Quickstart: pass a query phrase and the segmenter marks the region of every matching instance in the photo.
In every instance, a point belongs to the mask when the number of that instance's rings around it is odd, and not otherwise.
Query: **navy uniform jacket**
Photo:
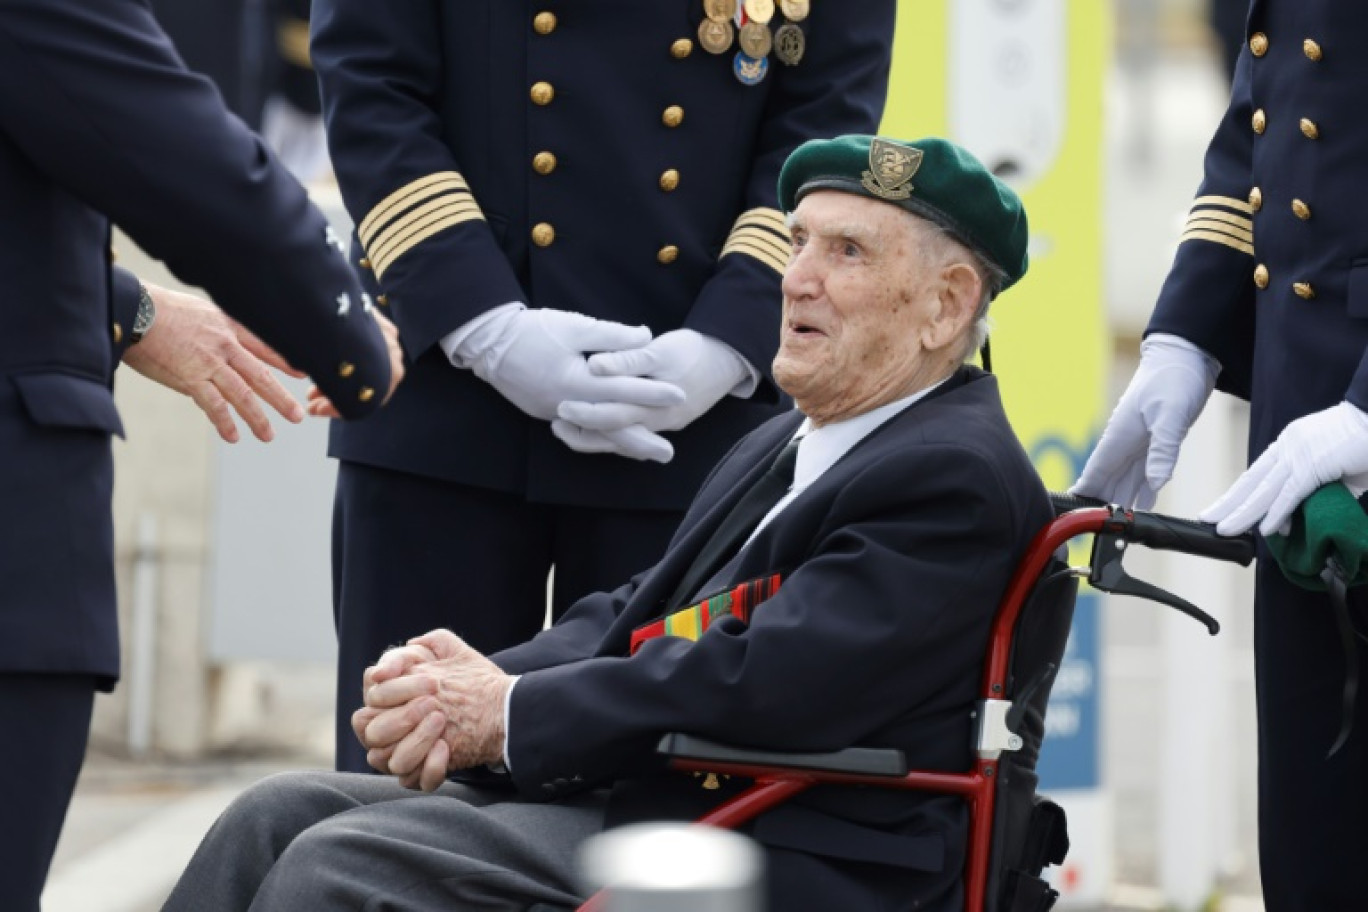
[[[1250,12],[1248,40],[1237,65],[1231,103],[1206,155],[1204,176],[1175,260],[1148,329],[1187,338],[1221,361],[1220,388],[1251,400],[1250,456],[1260,454],[1290,420],[1346,400],[1368,411],[1368,219],[1368,123],[1359,115],[1368,90],[1368,6],[1336,0],[1255,1]]]
[[[334,426],[331,454],[349,460],[527,496],[532,501],[614,507],[683,509],[708,470],[735,440],[778,410],[780,395],[766,376],[776,348],[781,273],[789,255],[789,237],[776,201],[777,173],[788,152],[807,139],[876,129],[884,102],[894,24],[894,0],[812,3],[805,58],[790,68],[770,58],[768,76],[757,86],[742,85],[731,71],[735,45],[724,56],[709,54],[697,43],[703,0],[597,0],[585,3],[460,0],[314,0],[312,58],[321,80],[331,154],[347,206],[359,225],[356,258],[392,313],[414,366],[391,406],[365,429]],[[766,378],[749,402],[730,396],[673,438],[677,454],[667,467],[573,452],[470,372],[451,367],[437,341],[480,313],[511,301],[648,327],[658,334],[685,326],[727,342]]]
[[[110,264],[111,219],[186,282],[206,288],[221,305],[313,378],[344,414],[357,417],[378,407],[390,382],[389,362],[381,334],[321,213],[251,133],[227,113],[209,82],[185,71],[142,0],[0,0],[0,270],[7,278],[0,304],[5,330],[0,336],[0,671],[90,673],[112,681],[118,670],[110,501],[112,474],[109,436],[122,431],[110,389],[112,373],[129,339],[138,296],[137,280]]]
[[[649,640],[627,659],[630,631],[652,619],[722,518],[802,421],[797,413],[775,418],[742,440],[705,482],[661,563],[615,592],[586,596],[551,630],[492,658],[507,671],[521,676],[511,696],[509,756],[514,783],[528,797],[553,798],[581,788],[613,784],[609,821],[654,817],[695,817],[715,805],[721,793],[700,788],[699,780],[657,771],[653,750],[663,732],[681,731],[732,743],[790,751],[823,751],[858,745],[901,748],[914,768],[963,772],[971,763],[971,715],[993,615],[1012,572],[1035,532],[1053,518],[1047,495],[1003,414],[995,377],[968,369],[873,432],[795,499],[744,549],[731,571],[731,584],[779,572],[787,575],[779,592],[756,609],[750,629],[733,620],[711,627],[697,643],[670,637]],[[831,788],[816,790],[758,820],[752,834],[772,849],[792,850],[771,855],[773,909],[909,908],[958,910],[967,820],[959,799]]]

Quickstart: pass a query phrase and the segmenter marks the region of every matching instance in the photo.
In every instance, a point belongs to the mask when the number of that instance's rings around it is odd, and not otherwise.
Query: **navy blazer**
[[[971,764],[971,718],[992,618],[1011,575],[1032,537],[1052,516],[1047,494],[1004,416],[995,377],[964,367],[950,382],[875,430],[790,503],[741,553],[731,570],[730,584],[780,571],[787,575],[779,592],[757,608],[749,627],[731,619],[709,628],[697,643],[669,636],[648,641],[628,659],[630,631],[654,618],[714,528],[803,420],[797,412],[774,419],[742,440],[706,481],[662,561],[614,593],[596,593],[578,602],[554,628],[492,658],[507,671],[522,675],[512,694],[509,745],[512,781],[528,797],[551,798],[583,788],[611,785],[610,824],[631,819],[698,816],[718,801],[698,780],[662,771],[653,750],[663,732],[680,731],[731,743],[789,751],[828,751],[856,745],[900,748],[915,768],[963,772]],[[750,832],[770,849],[772,906],[777,909],[897,908],[958,909],[967,822],[959,799],[830,787],[816,789],[755,822]]]
[[[1368,125],[1359,114],[1368,91],[1368,5],[1337,0],[1253,0],[1229,107],[1206,153],[1204,175],[1172,268],[1146,332],[1168,332],[1187,338],[1222,362],[1218,387],[1251,401],[1250,456],[1261,453],[1289,421],[1347,400],[1368,411],[1368,220]]]
[[[346,416],[361,416],[380,406],[391,375],[384,339],[323,215],[252,133],[226,111],[210,82],[185,70],[143,0],[0,0],[0,270],[8,277],[0,305],[6,331],[0,334],[0,671],[91,673],[111,683],[118,670],[112,542],[110,434],[122,433],[110,388],[113,370],[129,340],[139,291],[135,277],[111,265],[111,220],[188,284],[205,287],[218,303],[313,378]]]
[[[787,406],[767,376],[778,340],[781,276],[789,255],[789,235],[777,203],[777,173],[789,153],[804,140],[876,130],[885,100],[894,30],[895,0],[815,3],[805,21],[806,55],[793,67],[769,58],[769,74],[757,85],[742,85],[732,72],[736,46],[719,56],[698,45],[702,0],[597,0],[532,4],[499,0],[314,0],[312,53],[321,84],[331,153],[344,199],[359,228],[353,249],[364,279],[394,315],[413,368],[391,406],[365,427],[334,425],[329,454],[347,460],[525,496],[529,501],[627,509],[684,509],[706,473],[738,438]],[[650,328],[655,335],[684,327],[718,338],[740,352],[764,378],[751,400],[727,396],[688,428],[668,434],[676,454],[668,465],[574,452],[469,371],[454,369],[436,342],[489,309],[514,301]]]

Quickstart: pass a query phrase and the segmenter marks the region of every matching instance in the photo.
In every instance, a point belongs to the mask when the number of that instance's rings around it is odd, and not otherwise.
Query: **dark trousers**
[[[1368,908],[1368,756],[1368,690],[1360,683],[1352,736],[1333,758],[1326,757],[1339,729],[1344,678],[1343,654],[1327,595],[1303,590],[1288,582],[1266,552],[1258,565],[1255,638],[1259,733],[1259,821],[1260,861],[1265,904],[1268,912],[1322,912]],[[1368,589],[1350,590],[1351,613],[1358,630],[1368,631]],[[1355,646],[1368,673],[1368,652],[1360,643]]]
[[[6,763],[0,767],[0,872],[0,908],[9,912],[39,912],[39,900],[86,749],[96,681],[91,675],[0,674],[0,730],[7,740]]]
[[[362,672],[387,648],[438,627],[451,629],[486,655],[525,641],[542,629],[546,617],[548,571],[555,568],[551,607],[557,619],[575,600],[590,592],[615,588],[659,560],[683,514],[672,511],[609,510],[527,503],[515,496],[347,462],[340,463],[333,522],[333,602],[339,642],[337,705],[337,769],[370,771],[348,721],[361,702]]]

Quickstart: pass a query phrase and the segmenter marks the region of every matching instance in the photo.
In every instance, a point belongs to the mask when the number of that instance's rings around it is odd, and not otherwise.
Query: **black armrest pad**
[[[834,752],[812,753],[774,752],[739,748],[676,732],[663,735],[656,752],[673,758],[728,763],[871,775],[904,776],[908,771],[906,759],[902,751],[894,749],[850,748]]]

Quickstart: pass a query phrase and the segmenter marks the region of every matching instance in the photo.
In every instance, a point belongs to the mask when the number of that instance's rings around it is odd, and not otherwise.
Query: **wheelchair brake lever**
[[[1158,602],[1178,610],[1205,625],[1210,635],[1219,634],[1220,626],[1216,619],[1189,602],[1165,590],[1127,574],[1122,565],[1122,559],[1126,545],[1125,539],[1119,534],[1098,533],[1094,538],[1089,583],[1098,590],[1121,595],[1127,595]]]

